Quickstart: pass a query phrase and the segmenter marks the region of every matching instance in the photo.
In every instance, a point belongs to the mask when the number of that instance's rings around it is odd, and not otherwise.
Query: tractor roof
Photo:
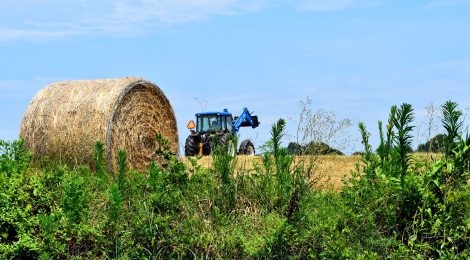
[[[222,112],[204,112],[198,113],[197,112],[196,117],[201,116],[207,116],[205,115],[209,116],[211,115],[224,116],[232,116],[232,114],[227,111],[229,110],[225,109],[224,108]]]
[[[225,116],[232,116],[232,114],[228,112],[224,111],[225,112],[207,112],[197,113],[196,116],[214,115]]]

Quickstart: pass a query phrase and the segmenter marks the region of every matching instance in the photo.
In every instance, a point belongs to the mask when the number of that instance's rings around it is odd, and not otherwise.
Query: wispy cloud
[[[306,0],[297,5],[301,10],[314,11],[320,11],[324,12],[329,11],[335,11],[352,8],[361,8],[374,6],[379,4],[380,2],[376,0]]]
[[[83,0],[70,1],[48,0],[41,1],[33,0],[21,0],[17,2],[10,1],[5,4],[0,11],[0,42],[18,39],[38,39],[95,33],[120,34],[137,34],[159,25],[163,25],[195,21],[218,15],[237,15],[258,10],[267,4],[268,0],[145,0],[105,0],[101,1]]]
[[[162,0],[158,1],[144,0],[134,1],[124,0],[116,3],[113,12],[109,17],[110,19],[118,22],[123,21],[127,21],[133,23],[151,20],[155,20],[167,23],[174,23],[198,20],[214,15],[234,15],[258,10],[268,3],[268,1],[228,0]]]
[[[287,8],[295,7],[305,11],[334,11],[348,8],[365,7],[377,4],[378,0],[103,0],[99,1],[89,0],[23,0],[13,1],[7,0],[0,10],[0,42],[21,39],[32,39],[37,40],[78,35],[96,34],[125,35],[137,35],[150,32],[161,26],[191,22],[207,19],[214,16],[233,16],[262,10],[272,5],[281,5]]]

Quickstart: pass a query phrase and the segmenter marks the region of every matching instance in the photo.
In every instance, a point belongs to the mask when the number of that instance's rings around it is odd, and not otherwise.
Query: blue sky
[[[12,140],[17,138],[23,113],[34,94],[48,83],[64,80],[138,76],[157,83],[168,96],[176,112],[181,143],[187,135],[186,123],[204,106],[207,110],[219,110],[226,108],[236,114],[246,107],[256,112],[263,124],[257,129],[242,129],[241,138],[253,138],[258,146],[268,139],[270,125],[281,117],[287,119],[289,132],[294,136],[299,112],[299,100],[308,97],[312,98],[312,109],[322,108],[334,112],[338,118],[348,118],[354,121],[351,131],[353,139],[357,138],[357,122],[364,121],[372,134],[372,143],[377,144],[376,126],[378,120],[385,120],[391,105],[409,102],[416,108],[417,124],[425,121],[425,107],[433,101],[437,106],[449,99],[457,101],[463,109],[470,107],[470,0],[431,0],[409,1],[375,0],[150,0],[94,1],[90,0],[0,0],[0,139]],[[346,150],[350,152],[361,148],[357,139]]]

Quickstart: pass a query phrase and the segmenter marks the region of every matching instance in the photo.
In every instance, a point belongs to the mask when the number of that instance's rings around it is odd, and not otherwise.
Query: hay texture
[[[169,142],[170,147],[176,154],[178,149],[178,135],[175,115],[170,103],[158,86],[140,78],[118,78],[112,79],[86,80],[61,82],[49,85],[38,92],[25,112],[20,131],[20,137],[24,139],[27,147],[31,149],[35,159],[46,157],[68,163],[94,165],[94,146],[97,141],[103,142],[105,149],[105,158],[110,172],[116,172],[117,166],[117,153],[120,148],[127,152],[129,167],[142,171],[153,161],[158,161],[158,157],[155,152],[158,147],[155,137],[157,133],[162,134]]]

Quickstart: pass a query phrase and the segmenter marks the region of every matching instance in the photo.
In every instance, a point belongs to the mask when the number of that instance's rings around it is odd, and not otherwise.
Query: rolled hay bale
[[[25,140],[26,146],[32,150],[34,159],[46,157],[63,162],[79,165],[84,164],[94,165],[94,147],[97,141],[103,142],[105,150],[105,158],[108,168],[112,172],[117,171],[117,152],[121,149],[127,151],[128,165],[132,168],[142,171],[153,161],[158,161],[158,157],[155,152],[159,145],[155,137],[159,133],[169,141],[170,149],[177,154],[178,146],[178,137],[176,120],[174,112],[168,99],[157,85],[139,78],[119,78],[111,79],[68,81],[51,84],[39,91],[32,100],[25,112],[20,131],[20,137]]]

